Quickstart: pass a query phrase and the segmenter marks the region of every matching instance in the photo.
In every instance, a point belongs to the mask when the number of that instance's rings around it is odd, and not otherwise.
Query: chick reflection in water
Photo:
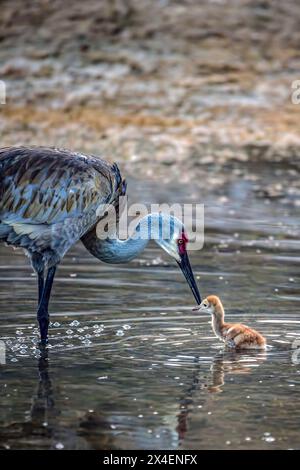
[[[223,387],[226,387],[226,378],[228,383],[227,386],[230,386],[229,378],[233,375],[245,375],[253,373],[253,365],[257,365],[263,363],[266,359],[266,351],[250,351],[244,352],[233,350],[226,350],[217,353],[212,360],[208,374],[202,375],[203,364],[199,358],[195,361],[195,367],[190,383],[180,398],[179,405],[179,412],[177,416],[177,425],[176,429],[179,443],[184,446],[183,442],[191,426],[191,422],[195,414],[206,416],[207,407],[211,402],[208,394],[213,394],[223,392]],[[209,392],[207,394],[202,392]]]
[[[212,318],[212,328],[216,336],[223,341],[228,348],[239,350],[255,349],[262,350],[266,350],[266,340],[260,333],[253,329],[252,329],[245,325],[238,323],[225,323],[224,319],[225,315],[224,309],[220,299],[217,296],[211,295],[202,301],[199,307],[194,309],[199,311],[199,312],[211,314]]]
[[[250,374],[253,370],[253,363],[258,364],[266,360],[266,355],[265,351],[258,352],[252,351],[246,357],[244,353],[242,356],[245,362],[241,362],[241,353],[233,350],[222,352],[217,354],[214,359],[210,369],[211,373],[210,382],[204,385],[208,392],[213,393],[218,393],[223,391],[222,388],[225,384],[226,375],[241,375]]]

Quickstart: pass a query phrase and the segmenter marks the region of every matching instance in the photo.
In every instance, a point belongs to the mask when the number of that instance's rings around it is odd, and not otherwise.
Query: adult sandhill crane
[[[48,307],[54,278],[57,266],[71,246],[81,240],[90,253],[102,261],[109,263],[123,263],[132,260],[144,249],[151,236],[153,224],[161,224],[168,223],[171,227],[169,238],[161,236],[155,240],[165,251],[177,261],[199,305],[201,300],[190,264],[186,248],[187,239],[184,227],[177,218],[164,214],[150,214],[141,219],[133,236],[125,240],[114,237],[104,239],[97,237],[97,225],[104,215],[98,208],[105,204],[111,204],[118,210],[120,196],[126,194],[126,185],[116,164],[111,165],[101,159],[60,149],[39,147],[31,148],[0,148],[0,240],[16,247],[23,247],[30,258],[32,266],[38,277],[38,301],[37,318],[39,323],[41,343],[47,344],[49,320]],[[145,237],[134,236],[143,231]]]

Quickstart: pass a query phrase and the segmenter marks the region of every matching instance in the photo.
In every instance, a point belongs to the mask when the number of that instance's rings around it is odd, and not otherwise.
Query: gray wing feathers
[[[16,246],[22,246],[32,251],[47,249],[57,249],[63,255],[66,250],[86,232],[94,226],[101,217],[97,210],[101,204],[112,203],[118,206],[118,196],[126,192],[126,185],[122,179],[116,163],[112,166],[100,159],[56,149],[40,148],[10,148],[0,150],[0,239]]]

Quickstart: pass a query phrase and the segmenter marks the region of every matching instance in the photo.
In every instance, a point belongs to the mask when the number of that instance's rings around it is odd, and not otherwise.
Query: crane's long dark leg
[[[38,305],[40,305],[42,298],[42,296],[44,288],[44,273],[39,272],[38,275]]]
[[[49,322],[49,318],[48,307],[52,288],[55,274],[56,270],[56,266],[49,268],[40,301],[37,314],[37,318],[39,323],[41,342],[41,344],[47,344]],[[39,279],[39,290],[41,282]]]

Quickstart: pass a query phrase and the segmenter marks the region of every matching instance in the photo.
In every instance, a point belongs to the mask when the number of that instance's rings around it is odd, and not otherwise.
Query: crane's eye
[[[182,239],[178,239],[178,243],[177,241],[178,245],[183,245],[184,244],[184,240]]]

